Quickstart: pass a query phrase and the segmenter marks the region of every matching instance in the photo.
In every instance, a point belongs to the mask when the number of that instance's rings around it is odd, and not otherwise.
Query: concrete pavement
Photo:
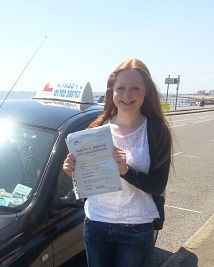
[[[163,267],[214,267],[214,213],[207,221],[178,251],[171,256],[169,258],[162,266]]]
[[[161,267],[214,267],[214,213],[207,221],[188,241],[175,253],[171,255],[168,259]],[[166,111],[164,115],[173,115],[189,113],[196,112],[210,111],[214,111],[214,104],[209,106],[201,107],[196,107],[180,108],[175,111]]]
[[[169,110],[164,112],[166,116],[178,115],[183,114],[192,113],[205,112],[210,111],[214,111],[214,105],[205,105],[204,107],[196,106],[179,107],[178,106],[177,110]]]

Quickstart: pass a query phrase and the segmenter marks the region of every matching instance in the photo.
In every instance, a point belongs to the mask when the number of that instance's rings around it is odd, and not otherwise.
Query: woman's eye
[[[125,88],[123,87],[118,87],[117,90],[123,90]]]
[[[138,87],[133,87],[133,89],[137,91],[141,89]]]

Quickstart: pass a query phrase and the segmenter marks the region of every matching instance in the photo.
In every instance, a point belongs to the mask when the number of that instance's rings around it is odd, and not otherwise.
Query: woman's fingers
[[[113,156],[116,161],[126,160],[126,155],[125,151],[122,150],[116,147],[114,147],[113,150]]]
[[[75,162],[75,159],[73,154],[68,154],[64,162]]]
[[[73,155],[69,153],[66,158],[63,164],[63,169],[66,173],[67,174],[70,176],[72,176],[74,169],[75,163],[75,159]]]
[[[126,163],[126,155],[125,151],[122,150],[116,147],[113,147],[113,153],[112,151],[113,157],[114,159],[117,164],[119,173],[123,175],[127,172],[128,168],[127,164]]]

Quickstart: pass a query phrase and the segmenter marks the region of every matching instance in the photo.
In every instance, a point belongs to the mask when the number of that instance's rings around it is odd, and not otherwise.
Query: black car
[[[71,259],[77,257],[84,249],[82,234],[82,225],[84,218],[83,204],[81,200],[76,200],[72,188],[72,180],[62,170],[63,161],[68,153],[65,138],[69,133],[84,129],[103,111],[99,105],[77,104],[64,101],[29,99],[27,100],[7,100],[0,109],[0,266],[59,266]]]

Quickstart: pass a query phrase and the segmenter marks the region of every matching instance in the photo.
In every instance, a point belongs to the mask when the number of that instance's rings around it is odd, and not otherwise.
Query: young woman
[[[95,127],[106,123],[110,124],[114,146],[113,152],[113,157],[116,161],[121,178],[122,187],[122,191],[97,195],[89,197],[85,204],[85,210],[86,218],[84,224],[83,234],[88,264],[89,267],[142,267],[150,255],[152,251],[154,240],[154,229],[158,230],[162,228],[164,220],[164,199],[162,195],[165,189],[167,183],[170,163],[171,159],[171,150],[172,142],[169,128],[162,112],[159,95],[147,67],[140,61],[136,59],[132,59],[124,62],[110,75],[107,83],[107,87],[104,111],[89,127]],[[73,170],[75,167],[75,160],[73,155],[69,154],[66,159],[63,166],[64,170],[68,175],[72,175]]]

